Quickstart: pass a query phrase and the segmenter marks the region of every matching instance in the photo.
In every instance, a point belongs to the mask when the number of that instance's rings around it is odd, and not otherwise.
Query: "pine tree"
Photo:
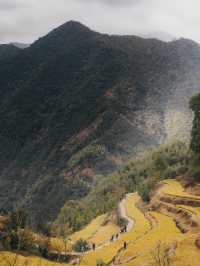
[[[193,111],[195,116],[194,117],[193,126],[191,136],[191,149],[199,158],[200,156],[200,94],[197,95],[191,98],[190,103],[190,107]]]

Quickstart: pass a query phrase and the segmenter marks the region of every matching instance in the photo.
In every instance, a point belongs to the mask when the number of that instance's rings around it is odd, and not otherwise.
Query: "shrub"
[[[199,182],[200,180],[200,166],[198,167],[199,166],[195,167],[191,167],[188,172],[187,174],[189,178],[193,178],[192,179]]]
[[[73,247],[74,251],[79,252],[85,252],[89,250],[90,250],[90,248],[89,243],[85,240],[81,239],[79,240],[75,243]]]
[[[33,233],[30,231],[26,229],[20,229],[17,231],[17,235],[19,240],[19,250],[22,250],[31,252],[35,249]]]
[[[100,259],[99,261],[98,259],[96,266],[106,266],[107,264],[103,262],[104,261]]]
[[[119,227],[123,227],[127,225],[128,223],[128,221],[124,218],[119,217],[117,223]]]
[[[156,182],[156,179],[152,178],[148,178],[150,179],[146,179],[140,182],[137,186],[137,188],[138,192],[144,201],[147,202],[150,200],[150,194],[153,189]]]

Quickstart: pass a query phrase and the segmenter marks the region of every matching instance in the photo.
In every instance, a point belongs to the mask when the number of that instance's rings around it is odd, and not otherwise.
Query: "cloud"
[[[16,9],[20,8],[23,5],[25,4],[21,1],[19,0],[8,1],[10,0],[0,0],[0,10],[1,12],[4,11]]]
[[[94,2],[101,4],[110,5],[114,7],[117,6],[115,7],[121,6],[125,6],[135,4],[139,4],[137,3],[144,1],[142,0],[89,0],[87,1],[91,3],[91,2],[95,3]],[[83,0],[76,0],[74,1],[85,2],[84,0]]]
[[[198,0],[134,0],[45,0],[0,0],[0,42],[21,41],[26,42],[30,42],[45,34],[52,29],[69,20],[76,20],[85,24],[94,30],[106,33],[119,34],[136,34],[147,35],[153,32],[165,32],[173,36],[182,36],[193,39],[200,42],[200,30],[199,32],[200,18],[199,14],[200,6],[200,1]]]

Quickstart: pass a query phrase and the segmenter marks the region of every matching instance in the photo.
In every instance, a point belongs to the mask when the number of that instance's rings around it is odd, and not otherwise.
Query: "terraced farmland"
[[[197,203],[200,199],[200,197],[192,195],[186,192],[179,182],[175,180],[166,180],[154,194],[149,205],[144,208],[140,196],[136,193],[128,194],[123,201],[123,206],[129,220],[132,221],[132,226],[126,233],[120,234],[117,226],[108,219],[108,215],[103,215],[96,218],[84,229],[72,235],[68,244],[68,253],[72,250],[70,244],[81,238],[96,244],[96,250],[92,250],[82,254],[77,254],[80,259],[77,265],[86,266],[96,266],[98,261],[103,261],[106,265],[143,266],[171,265],[174,266],[200,266],[200,249],[194,244],[200,232],[200,209]],[[39,265],[43,266],[60,265],[58,264],[39,259],[35,257],[27,257],[19,256],[16,266],[25,265],[27,259],[30,261],[28,265],[35,266]],[[5,258],[14,259],[14,254],[8,253],[1,253],[0,259],[1,265],[6,266],[10,264],[2,264]],[[60,239],[52,239],[52,246],[54,247],[60,243],[60,251],[64,251],[64,247]],[[111,236],[119,233],[119,238],[114,241],[110,241]],[[161,264],[157,264],[156,259],[159,257]],[[164,264],[165,261],[170,264]],[[178,204],[179,201],[183,203]]]

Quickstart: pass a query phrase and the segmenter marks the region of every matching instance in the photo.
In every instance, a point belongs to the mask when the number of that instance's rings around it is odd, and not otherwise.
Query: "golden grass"
[[[178,205],[178,207],[180,207],[186,210],[187,210],[193,214],[197,216],[196,217],[200,220],[200,207],[194,207],[182,205]]]
[[[164,184],[160,191],[164,193],[172,196],[176,196],[181,197],[195,199],[200,199],[200,196],[193,195],[186,192],[181,184],[177,181],[172,179],[168,179],[163,182]]]
[[[93,236],[99,229],[102,225],[106,219],[107,218],[107,214],[103,214],[105,215],[98,216],[96,219],[92,220],[92,222],[82,230],[78,232],[75,233],[70,237],[73,242],[75,242],[80,239],[84,239],[87,240],[93,237]]]
[[[47,260],[38,257],[32,256],[27,256],[17,255],[13,253],[9,252],[0,252],[0,265],[3,266],[42,266],[69,266],[69,264],[62,264],[54,262],[51,262]],[[15,262],[16,260],[16,264]]]
[[[119,227],[116,225],[112,223],[108,223],[107,225],[103,226],[102,225],[99,229],[90,240],[91,243],[95,243],[97,245],[95,246],[103,245],[101,244],[105,243],[110,240],[112,235],[117,235],[115,234],[119,233]]]
[[[67,242],[67,250],[71,250],[72,248],[72,244],[76,242],[77,240],[81,239],[88,240],[94,236],[98,231],[101,227],[103,223],[107,217],[107,213],[103,215],[99,216],[93,220],[92,221],[91,223],[82,230],[75,233],[69,237],[70,241]],[[60,238],[52,238],[51,241],[51,249],[54,250],[61,252],[59,251],[64,251],[65,249],[64,241]]]
[[[133,243],[130,244],[127,249],[122,253],[121,257],[120,257],[122,261],[126,261],[128,258],[132,259],[130,258],[137,257],[132,261],[131,261],[126,265],[133,266],[138,266],[143,264],[145,265],[152,262],[152,250],[154,250],[159,241],[164,241],[165,245],[169,245],[176,241],[181,241],[184,236],[178,229],[172,219],[172,218],[166,216],[156,212],[151,212],[151,214],[157,221],[157,226],[151,230],[146,234],[142,237]]]
[[[154,265],[152,253],[154,252],[159,241],[166,247],[170,247],[175,246],[174,253],[170,266],[200,266],[200,251],[194,244],[197,235],[193,233],[182,234],[175,224],[172,218],[157,212],[149,212],[156,222],[152,228],[149,221],[137,207],[137,203],[141,200],[137,193],[132,193],[126,199],[125,206],[128,216],[134,220],[134,225],[131,231],[125,234],[121,234],[119,240],[111,243],[108,241],[112,235],[116,234],[119,230],[118,227],[110,222],[106,226],[102,226],[108,215],[103,215],[98,217],[82,230],[76,233],[71,236],[72,242],[74,242],[81,238],[96,244],[97,249],[83,254],[80,265],[83,266],[96,266],[97,261],[101,259],[106,263],[109,263],[115,256],[117,262],[124,266],[149,266]],[[163,187],[161,188],[161,192],[174,196],[193,198],[200,198],[200,197],[188,194],[183,188],[179,182],[174,180],[166,180]],[[51,262],[32,256],[27,257],[19,256],[16,266],[27,266],[25,261],[29,262],[28,266],[55,266],[59,265],[68,266],[67,264],[62,264]],[[15,257],[14,253],[4,252],[0,252],[0,265],[4,266],[8,266],[6,260],[13,261]],[[190,211],[200,219],[200,208],[180,205],[180,207],[184,208]],[[55,247],[59,244],[60,251],[64,249],[64,242],[60,239],[52,239],[52,246]],[[127,250],[123,249],[124,240],[128,243]],[[69,248],[71,244],[69,243]]]
[[[126,200],[125,206],[127,211],[127,213],[130,218],[134,219],[135,223],[135,224],[133,228],[129,233],[121,235],[121,238],[117,241],[100,249],[93,252],[90,252],[84,256],[81,265],[96,266],[96,262],[100,259],[101,259],[106,263],[110,262],[115,256],[119,250],[123,247],[124,241],[128,241],[127,242],[136,240],[140,237],[142,237],[149,229],[150,231],[150,226],[149,222],[145,217],[141,211],[136,207],[136,205],[140,199],[140,198],[137,193],[134,193],[129,196]]]

